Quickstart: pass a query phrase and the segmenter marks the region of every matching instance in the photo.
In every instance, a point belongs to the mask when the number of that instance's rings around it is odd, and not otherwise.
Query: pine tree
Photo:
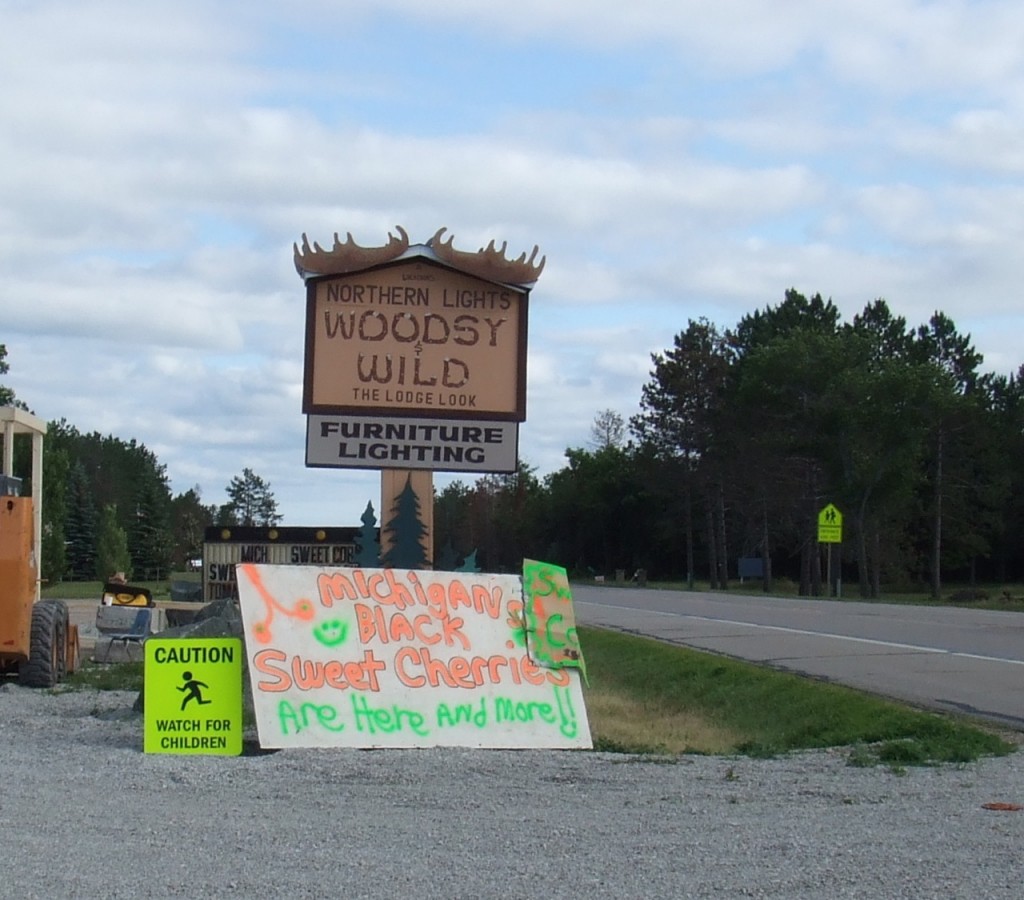
[[[68,452],[59,446],[51,452],[44,441],[43,477],[41,574],[44,580],[54,584],[62,581],[67,571],[68,562],[66,540],[66,528],[68,509],[68,487],[70,466]]]
[[[273,526],[280,523],[281,517],[277,511],[277,503],[268,483],[249,468],[244,468],[241,476],[234,476],[226,489],[229,502],[220,508],[218,524],[249,526]]]
[[[166,575],[170,567],[171,550],[170,513],[170,501],[165,483],[161,480],[150,478],[143,482],[136,498],[134,526],[132,530],[131,555],[134,568],[140,577],[158,579]]]
[[[435,568],[440,571],[456,571],[458,564],[459,556],[449,539],[444,545],[438,558],[435,564]]]
[[[28,411],[28,407],[24,402],[17,399],[14,390],[3,385],[0,385],[0,405],[5,407],[10,406],[19,408]],[[6,360],[7,354],[7,350],[5,344],[0,344],[0,376],[9,373],[9,365]]]
[[[95,504],[91,488],[83,465],[78,461],[71,469],[68,485],[66,534],[67,544],[68,567],[72,577],[88,580],[94,577],[96,565],[96,515]]]

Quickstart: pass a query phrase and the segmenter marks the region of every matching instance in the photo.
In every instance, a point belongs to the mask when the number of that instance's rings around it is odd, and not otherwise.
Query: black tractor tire
[[[21,684],[30,687],[52,687],[66,677],[66,643],[69,615],[67,606],[64,602],[56,600],[41,600],[33,606],[30,633],[30,658],[19,667],[19,680]]]
[[[67,605],[62,601],[46,601],[58,605],[58,621],[57,660],[58,682],[63,682],[68,674],[67,640],[69,628],[69,611]]]

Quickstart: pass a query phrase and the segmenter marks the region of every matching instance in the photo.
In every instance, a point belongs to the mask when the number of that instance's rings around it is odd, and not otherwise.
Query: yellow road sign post
[[[242,641],[238,638],[202,638],[166,639],[154,638],[145,642],[144,711],[144,752],[149,753],[239,755],[242,750]]]
[[[827,573],[829,596],[833,595],[839,596],[841,589],[838,584],[833,592],[832,571],[832,550],[833,544],[842,544],[843,517],[841,512],[830,502],[818,514],[818,542],[828,546],[827,559]]]
[[[829,503],[818,514],[818,543],[842,543],[843,518],[842,514],[833,504]]]

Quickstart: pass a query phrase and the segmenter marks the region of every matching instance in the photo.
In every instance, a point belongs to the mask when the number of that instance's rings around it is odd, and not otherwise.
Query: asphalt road
[[[1024,732],[1024,613],[866,603],[843,600],[808,600],[645,589],[573,585],[577,621],[581,624],[608,627],[836,682],[933,709],[976,716]]]

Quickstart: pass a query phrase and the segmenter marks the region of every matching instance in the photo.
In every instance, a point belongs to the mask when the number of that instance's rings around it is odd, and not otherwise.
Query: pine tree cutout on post
[[[454,548],[449,538],[442,549],[439,556],[435,560],[435,569],[439,571],[455,571],[459,561],[459,557]]]
[[[480,572],[480,567],[477,563],[476,559],[477,555],[477,551],[475,548],[471,553],[466,556],[461,566],[455,571],[471,573],[476,573]]]
[[[365,510],[361,517],[362,525],[356,538],[357,551],[354,560],[359,567],[366,568],[374,568],[380,566],[380,546],[377,534],[377,521],[373,507],[372,502],[368,502]]]
[[[423,538],[428,533],[420,517],[420,503],[411,483],[411,478],[407,478],[406,485],[397,497],[392,518],[387,522],[385,529],[392,540],[391,547],[381,559],[382,565],[386,567],[409,569],[424,569],[428,567],[429,560],[423,546]]]

